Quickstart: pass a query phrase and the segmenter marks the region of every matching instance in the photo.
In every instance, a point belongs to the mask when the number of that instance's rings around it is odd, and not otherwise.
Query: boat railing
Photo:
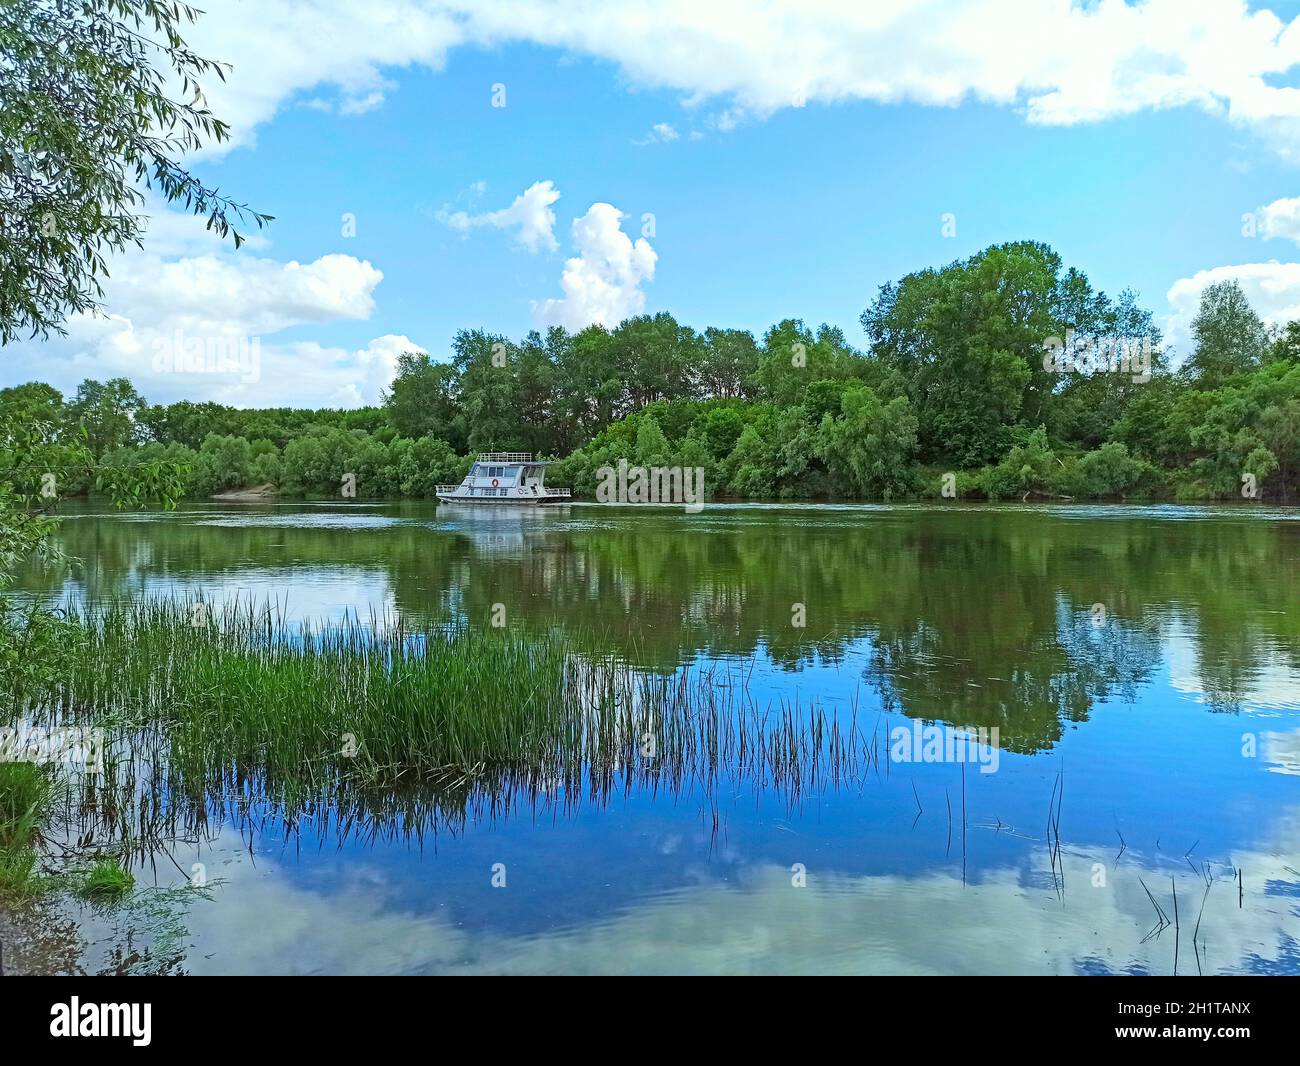
[[[515,463],[528,463],[533,461],[532,453],[514,452],[491,452],[487,453],[479,453],[478,462]]]
[[[547,486],[530,485],[517,487],[521,496],[529,496],[572,498],[572,488],[554,488]],[[466,490],[464,483],[450,485],[442,484],[436,485],[436,494],[474,496],[473,490]],[[496,499],[517,498],[501,496]],[[495,498],[489,495],[482,498]]]

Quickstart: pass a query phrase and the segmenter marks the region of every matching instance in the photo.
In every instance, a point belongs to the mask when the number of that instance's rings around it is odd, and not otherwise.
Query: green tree
[[[68,418],[82,426],[87,441],[96,456],[102,455],[105,451],[138,442],[140,437],[137,419],[146,406],[145,401],[126,378],[115,378],[103,383],[90,379],[84,380],[78,388],[75,398],[67,407]]]
[[[906,397],[897,397],[885,405],[867,386],[855,385],[842,393],[840,417],[824,416],[819,432],[817,448],[833,474],[855,495],[879,496],[888,499],[912,488],[912,470],[918,436],[917,422]]]
[[[252,449],[249,440],[231,435],[209,434],[204,440],[199,450],[196,473],[201,483],[200,493],[209,494],[227,489],[243,487],[251,482]]]
[[[457,447],[463,446],[463,426],[457,396],[457,376],[455,368],[448,364],[436,362],[425,352],[406,352],[399,356],[397,372],[384,400],[385,409],[397,431],[407,437],[435,436]]]
[[[623,398],[624,414],[656,401],[695,397],[695,379],[701,362],[702,343],[691,327],[681,326],[670,314],[662,313],[652,316],[638,316],[622,322],[612,335],[609,353],[625,386]]]
[[[1209,283],[1201,294],[1198,310],[1191,327],[1194,348],[1186,368],[1202,386],[1214,388],[1236,373],[1258,366],[1265,354],[1267,338],[1266,329],[1236,279]]]
[[[1015,242],[998,245],[938,270],[924,270],[882,287],[876,300],[861,316],[874,356],[900,377],[920,425],[922,460],[973,466],[997,460],[1014,441],[1014,430],[1046,420],[1061,382],[1059,375],[1044,367],[1044,344],[1053,337],[1063,340],[1070,329],[1087,336],[1104,333],[1106,304],[1077,270],[1063,268],[1060,257],[1043,243]]]
[[[271,218],[247,209],[194,177],[179,161],[187,152],[228,138],[228,128],[207,109],[201,85],[207,78],[225,78],[222,65],[194,54],[186,45],[180,31],[198,16],[196,8],[168,0],[85,0],[51,3],[24,0],[0,4],[0,277],[0,345],[24,333],[47,336],[68,314],[92,309],[103,295],[100,279],[107,274],[107,256],[141,240],[146,187],[208,219],[208,228],[242,243],[231,223],[245,217],[260,227]]]
[[[1051,438],[1072,442],[1087,448],[1095,448],[1114,437],[1117,425],[1136,399],[1171,379],[1165,357],[1160,346],[1161,337],[1149,311],[1138,304],[1136,294],[1126,289],[1113,304],[1100,293],[1090,308],[1090,314],[1101,334],[1097,339],[1106,346],[1097,353],[1115,360],[1115,365],[1105,371],[1094,368],[1065,374],[1046,407],[1046,420]]]
[[[648,413],[638,419],[635,456],[636,462],[648,466],[659,466],[668,465],[669,445],[667,438],[656,420]]]
[[[763,338],[762,352],[750,383],[759,397],[783,407],[799,403],[810,383],[825,380],[845,380],[865,371],[861,356],[850,347],[839,329],[824,325],[815,333],[798,320],[784,320],[769,329]]]
[[[747,396],[751,393],[750,381],[759,364],[759,351],[752,334],[747,331],[709,327],[705,330],[699,352],[700,364],[698,375],[699,388],[702,396],[732,398]]]
[[[563,427],[557,422],[555,401],[557,368],[552,358],[552,350],[536,331],[529,334],[518,348],[514,371],[516,411],[522,436],[523,450],[539,455],[552,453],[560,446]]]
[[[524,437],[519,420],[517,371],[518,347],[502,336],[479,330],[460,330],[453,339],[453,362],[459,377],[459,391],[464,413],[468,448],[472,451],[515,451],[524,449]]]
[[[1279,328],[1273,328],[1270,332],[1268,345],[1264,357],[1267,362],[1281,362],[1300,363],[1300,321],[1292,321]]]
[[[621,418],[624,412],[623,397],[625,389],[612,359],[612,337],[604,326],[592,325],[566,340],[558,384],[559,417],[572,427],[577,440],[589,441],[607,426]]]
[[[715,460],[722,459],[731,452],[744,429],[744,420],[739,411],[732,407],[712,407],[698,416],[692,426],[691,434],[702,442],[711,458]]]
[[[776,496],[776,481],[773,473],[774,459],[772,447],[754,425],[748,425],[742,433],[726,464],[730,475],[728,485],[730,491],[743,497],[762,499]]]
[[[1131,456],[1123,442],[1111,441],[1080,457],[1074,472],[1072,486],[1076,494],[1094,498],[1121,497],[1149,485],[1155,472],[1150,465]]]
[[[0,390],[0,418],[7,418],[16,423],[39,424],[51,438],[60,435],[66,422],[63,397],[59,391],[44,383],[32,382]]]
[[[166,406],[145,405],[134,418],[143,434],[150,440],[165,444],[175,442],[197,450],[209,433],[232,434],[239,430],[239,420],[233,409],[211,402],[180,401]]]
[[[401,456],[398,466],[399,488],[403,495],[416,498],[433,498],[438,484],[458,484],[468,471],[470,460],[458,457],[446,442],[428,436],[412,440]]]

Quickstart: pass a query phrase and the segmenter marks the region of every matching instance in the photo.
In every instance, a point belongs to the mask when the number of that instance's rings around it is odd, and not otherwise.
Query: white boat
[[[530,452],[481,453],[460,485],[436,485],[436,494],[439,500],[450,503],[497,504],[539,504],[571,501],[571,490],[567,488],[549,488],[544,485],[545,468],[550,463],[534,459]]]

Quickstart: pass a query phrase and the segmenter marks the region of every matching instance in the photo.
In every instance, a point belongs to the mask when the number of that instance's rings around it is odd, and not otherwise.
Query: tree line
[[[599,468],[624,459],[643,465],[703,467],[709,496],[758,499],[1060,496],[1075,498],[1296,499],[1300,484],[1300,322],[1267,329],[1235,281],[1212,283],[1202,295],[1186,360],[1172,369],[1151,316],[1131,291],[1108,297],[1043,243],[1012,241],[884,285],[861,314],[865,343],[855,348],[839,329],[782,320],[757,339],[747,331],[711,327],[699,332],[663,312],[570,333],[559,326],[517,341],[479,329],[458,332],[445,361],[421,352],[405,352],[381,406],[349,410],[241,409],[201,401],[150,405],[126,379],[83,382],[71,399],[38,382],[0,391],[0,415],[40,426],[50,441],[77,440],[93,458],[65,487],[72,493],[145,472],[174,474],[185,495],[268,482],[293,495],[335,494],[343,473],[354,473],[361,495],[429,497],[438,483],[459,481],[476,452],[494,450],[527,451],[561,460],[548,479],[591,496]]]

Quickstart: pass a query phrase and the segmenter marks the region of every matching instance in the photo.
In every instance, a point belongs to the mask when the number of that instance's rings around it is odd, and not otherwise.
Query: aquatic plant
[[[23,896],[35,894],[39,885],[39,847],[42,825],[49,809],[53,786],[51,775],[43,768],[31,763],[17,762],[0,762],[0,895]]]
[[[752,702],[740,667],[644,675],[612,659],[579,656],[580,639],[552,630],[473,628],[463,624],[408,626],[399,618],[356,619],[321,627],[291,625],[276,610],[239,604],[218,609],[197,601],[153,601],[74,610],[68,615],[70,669],[25,699],[24,714],[52,725],[94,725],[107,739],[99,772],[82,776],[70,795],[70,818],[143,853],[170,837],[202,835],[212,820],[279,817],[292,826],[304,818],[344,836],[351,832],[413,834],[475,814],[497,815],[521,805],[595,803],[636,787],[698,795],[713,808],[719,780],[745,781],[757,791],[774,788],[796,804],[805,790],[880,769],[879,738],[858,728],[856,707],[841,717],[816,704]]]
[[[100,858],[82,875],[78,888],[79,894],[90,900],[102,903],[115,902],[126,895],[134,888],[135,882],[133,874],[112,858]]]

